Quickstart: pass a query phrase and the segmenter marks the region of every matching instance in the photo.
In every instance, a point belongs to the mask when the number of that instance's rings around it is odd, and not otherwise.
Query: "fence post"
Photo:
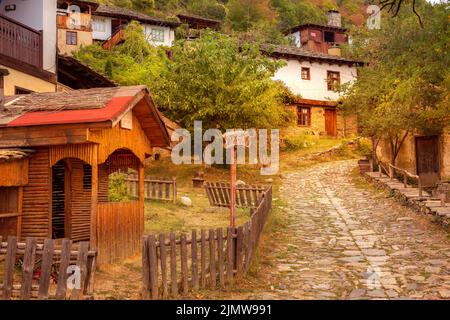
[[[237,276],[238,278],[242,277],[243,269],[243,246],[244,234],[244,230],[242,226],[241,226],[237,228],[236,248],[236,264]]]
[[[148,237],[148,254],[149,258],[150,274],[150,281],[151,299],[155,300],[158,299],[158,280],[157,263],[156,242],[156,238],[153,234]]]
[[[389,176],[391,182],[393,179],[394,174],[392,166],[389,164]]]
[[[173,203],[176,203],[177,201],[177,190],[176,179],[174,176],[172,180],[173,182]]]
[[[404,179],[403,180],[404,188],[407,188],[407,176],[405,172],[404,175]]]

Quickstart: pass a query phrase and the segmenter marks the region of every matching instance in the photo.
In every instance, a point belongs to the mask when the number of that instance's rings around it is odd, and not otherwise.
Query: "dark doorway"
[[[111,36],[115,34],[119,29],[120,31],[120,29],[122,25],[122,21],[119,19],[112,19],[111,24]]]
[[[439,180],[440,165],[439,162],[439,141],[438,136],[429,136],[425,137],[416,137],[415,144],[416,142],[416,155],[417,173],[419,176],[423,185],[426,186],[431,186],[438,182]]]
[[[65,238],[65,165],[64,161],[59,161],[52,169],[52,239]]]
[[[328,43],[335,43],[335,33],[331,31],[325,31],[324,34],[324,41]]]
[[[332,109],[326,109],[325,112],[325,130],[327,135],[330,136],[336,136],[337,130],[337,125],[336,110]]]

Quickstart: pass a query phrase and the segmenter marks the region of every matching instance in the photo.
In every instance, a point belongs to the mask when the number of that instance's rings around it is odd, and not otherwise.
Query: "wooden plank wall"
[[[0,186],[4,187],[11,186],[22,186],[28,184],[28,159],[23,159],[19,160],[4,162],[0,162]]]
[[[29,183],[24,187],[23,196],[23,211],[21,231],[21,238],[30,237],[35,237],[41,240],[50,236],[51,226],[50,221],[51,207],[50,178],[49,155],[48,148],[37,148],[35,153],[29,160]]]
[[[140,210],[139,201],[133,201],[129,202],[119,202],[99,203],[97,214],[97,234],[98,264],[112,264],[136,254],[140,251],[143,232]]]
[[[272,207],[272,187],[268,187],[264,193],[256,209],[251,209],[252,214],[250,220],[243,225],[236,228],[222,228],[197,231],[193,229],[190,235],[174,233],[144,236],[142,251],[143,275],[143,298],[158,299],[176,298],[180,296],[184,296],[190,292],[194,293],[200,289],[220,290],[225,287],[232,285],[236,279],[245,275],[248,271],[262,231]]]

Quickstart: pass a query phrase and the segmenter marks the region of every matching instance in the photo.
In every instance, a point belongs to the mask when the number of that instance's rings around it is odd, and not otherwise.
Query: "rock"
[[[185,206],[192,206],[192,200],[188,197],[184,196],[180,198],[181,203]]]
[[[353,289],[350,294],[349,297],[351,299],[359,298],[365,294],[366,290],[362,289]]]
[[[440,291],[439,289],[439,293],[442,298],[446,299],[450,298],[450,290],[445,289],[441,289]]]
[[[286,290],[287,288],[285,284],[280,283],[279,285],[279,289],[282,290]]]
[[[246,185],[246,183],[245,182],[241,180],[237,180],[236,183],[236,185]]]

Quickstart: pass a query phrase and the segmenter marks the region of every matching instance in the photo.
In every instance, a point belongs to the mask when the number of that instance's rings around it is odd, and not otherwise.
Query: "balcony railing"
[[[65,15],[57,15],[57,24],[58,28],[63,29],[68,29],[84,31],[88,31],[88,32],[92,31],[92,18],[91,14],[83,13],[72,13]]]
[[[42,68],[43,54],[43,41],[42,32],[33,29],[21,23],[0,14],[0,54],[2,54],[24,63],[40,68]]]

